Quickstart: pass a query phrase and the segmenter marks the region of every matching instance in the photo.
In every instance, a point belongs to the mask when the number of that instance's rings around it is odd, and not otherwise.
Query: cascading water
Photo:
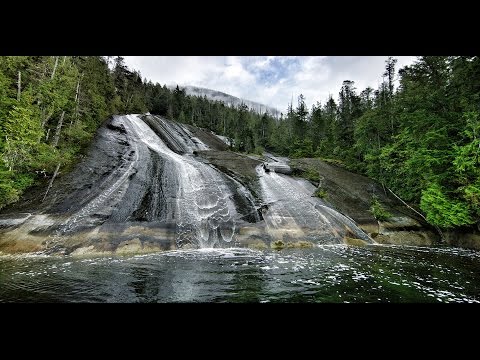
[[[348,236],[374,243],[351,219],[337,212],[320,199],[312,196],[316,188],[307,181],[289,176],[291,170],[286,163],[287,159],[266,155],[272,161],[263,167],[257,159],[227,151],[214,135],[203,130],[150,115],[115,116],[100,128],[88,154],[73,171],[56,181],[45,203],[28,208],[22,213],[1,220],[0,243],[13,244],[27,250],[34,249],[48,253],[121,252],[129,253],[169,250],[191,246],[201,248],[266,245],[278,240],[295,241],[307,240],[315,244],[343,243]]]
[[[225,243],[231,242],[235,231],[235,223],[234,218],[236,214],[235,205],[231,199],[232,195],[218,171],[207,165],[196,160],[188,155],[181,155],[171,150],[149,126],[136,115],[129,115],[124,117],[125,125],[135,137],[137,141],[144,144],[165,160],[174,171],[168,176],[176,176],[178,183],[178,188],[176,194],[176,242],[179,247],[189,243],[202,248],[221,246]],[[199,148],[192,142],[184,141],[180,130],[162,120],[161,124],[165,133],[181,148],[190,150],[194,147]],[[200,149],[206,145],[200,145]]]
[[[286,240],[295,239],[305,239],[321,243],[343,243],[345,236],[359,238],[369,243],[373,243],[372,239],[356,226],[352,220],[325,205],[322,200],[313,196],[315,188],[308,182],[302,179],[297,179],[272,171],[266,172],[263,166],[258,166],[256,170],[260,180],[263,198],[268,207],[264,214],[267,231],[273,238]]]

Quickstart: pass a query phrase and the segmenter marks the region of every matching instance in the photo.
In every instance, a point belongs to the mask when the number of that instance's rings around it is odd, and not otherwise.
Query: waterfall
[[[190,247],[203,248],[269,245],[279,240],[290,242],[308,241],[314,244],[327,244],[344,243],[350,238],[360,239],[368,243],[375,243],[348,217],[338,212],[322,199],[312,196],[316,188],[306,180],[289,176],[291,170],[286,163],[288,159],[266,155],[271,161],[264,165],[256,158],[218,149],[218,140],[211,133],[157,116],[132,114],[114,117],[100,128],[88,154],[72,172],[57,180],[49,194],[48,203],[39,208],[27,208],[30,216],[0,220],[7,241],[23,239],[19,246],[32,244],[48,253],[68,253],[73,251],[120,252],[146,252]]]
[[[319,198],[312,196],[315,189],[309,182],[272,171],[266,172],[263,166],[258,166],[256,170],[259,177],[264,201],[269,209],[264,213],[264,217],[268,233],[275,239],[304,239],[320,243],[343,243],[345,236],[359,238],[369,243],[373,242],[352,220],[329,207]]]
[[[235,206],[231,198],[232,194],[219,172],[210,166],[198,161],[189,154],[196,149],[206,149],[205,145],[198,140],[194,142],[184,128],[172,123],[168,123],[160,118],[156,117],[163,132],[168,137],[178,150],[186,153],[182,155],[170,149],[167,145],[138,115],[127,115],[123,119],[127,128],[135,138],[136,142],[146,146],[163,158],[173,171],[163,176],[175,176],[178,184],[176,192],[176,241],[179,248],[189,243],[200,248],[211,247],[220,247],[232,241],[235,231],[235,219],[236,213]]]

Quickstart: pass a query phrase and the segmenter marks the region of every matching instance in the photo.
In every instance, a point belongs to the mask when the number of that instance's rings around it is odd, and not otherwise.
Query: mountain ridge
[[[179,88],[184,89],[187,95],[201,97],[206,96],[210,100],[217,101],[221,101],[228,105],[238,106],[242,103],[246,104],[249,108],[262,115],[266,110],[271,115],[279,119],[281,112],[274,107],[250,100],[240,98],[224,92],[212,89],[189,85],[178,85]],[[177,85],[171,85],[169,88],[174,89]]]

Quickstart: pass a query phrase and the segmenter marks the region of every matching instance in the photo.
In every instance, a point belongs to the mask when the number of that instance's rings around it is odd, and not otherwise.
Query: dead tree
[[[53,145],[55,147],[57,147],[59,141],[61,130],[62,124],[63,126],[63,121],[65,113],[65,111],[63,111],[59,121],[57,125],[57,126],[54,138]]]
[[[21,91],[21,73],[22,72],[18,71],[18,77],[17,88],[18,86],[17,95],[17,101],[20,101]]]

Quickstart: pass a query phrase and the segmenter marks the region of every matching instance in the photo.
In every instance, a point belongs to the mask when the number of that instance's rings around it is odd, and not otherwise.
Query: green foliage
[[[326,199],[327,197],[327,193],[325,189],[321,188],[317,188],[314,194],[314,196],[318,197],[322,199]]]
[[[88,145],[99,125],[110,115],[118,112],[121,107],[127,108],[120,97],[115,93],[114,78],[105,60],[100,57],[52,57],[36,56],[34,57],[0,57],[0,208],[17,200],[24,190],[33,184],[37,176],[51,175],[59,163],[64,167],[69,167],[77,160],[78,152]],[[144,109],[143,100],[137,85],[137,91],[132,98],[133,103],[139,99],[142,105],[128,105],[137,109]],[[21,92],[18,100],[18,72],[21,73]],[[63,113],[63,126],[56,131]],[[56,147],[52,140],[58,136],[59,141]],[[131,90],[131,79],[124,79]]]
[[[480,217],[480,179],[476,179],[478,180],[474,183],[460,188],[463,193],[463,197],[468,204],[469,204],[472,211],[477,217],[477,218]]]
[[[31,174],[18,174],[15,179],[14,182],[14,187],[20,191],[23,191],[32,185],[34,181],[34,176]]]
[[[42,171],[46,173],[53,173],[58,163],[66,164],[67,160],[60,151],[49,144],[42,143],[37,147],[35,155],[29,165],[32,171]]]
[[[296,140],[292,149],[290,156],[294,158],[305,158],[312,157],[313,155],[313,145],[311,140],[310,139],[306,139],[304,140]]]
[[[346,167],[344,163],[341,160],[337,159],[325,158],[321,158],[321,160],[331,165],[332,165],[345,168]]]
[[[38,110],[32,104],[33,97],[26,92],[22,95],[22,99],[18,104],[14,105],[0,124],[2,137],[5,139],[3,144],[2,159],[6,167],[12,170],[25,170],[31,161],[35,150],[39,143],[43,133],[41,127]]]
[[[478,113],[479,112],[472,111],[464,113],[463,117],[465,121],[465,130],[462,132],[464,145],[462,146],[454,146],[454,153],[455,157],[453,161],[455,172],[461,176],[464,180],[469,176],[475,176],[480,174],[479,166],[480,164],[480,117]]]
[[[34,176],[31,174],[19,173],[15,173],[11,171],[6,170],[4,167],[0,166],[0,209],[7,205],[16,201],[20,198],[19,197],[23,191],[33,184],[34,180]]]
[[[314,182],[318,182],[320,179],[319,172],[316,170],[312,168],[308,168],[307,170],[303,172],[301,176],[304,178]]]
[[[73,144],[77,144],[81,147],[89,144],[93,137],[92,133],[88,131],[87,125],[80,122],[76,122],[76,123],[69,126],[65,129],[64,134],[67,141]]]
[[[19,190],[15,188],[14,184],[12,184],[12,182],[5,179],[0,179],[0,209],[7,205],[12,203],[18,200],[20,191]]]
[[[7,171],[4,167],[0,166],[0,209],[4,207],[5,205],[9,204],[18,200],[20,191],[16,189],[13,177],[14,177],[14,173],[11,171]]]
[[[422,195],[420,205],[421,209],[426,213],[426,217],[428,221],[443,228],[452,228],[457,226],[468,225],[475,223],[470,215],[468,204],[457,200],[451,199],[446,196],[445,191],[438,183],[432,183],[426,190],[422,191]]]
[[[378,200],[379,199],[373,199],[370,209],[370,211],[377,220],[382,221],[388,221],[392,216],[392,214],[388,212]]]
[[[254,154],[259,155],[263,155],[264,151],[264,148],[260,146],[256,146],[253,152]]]

